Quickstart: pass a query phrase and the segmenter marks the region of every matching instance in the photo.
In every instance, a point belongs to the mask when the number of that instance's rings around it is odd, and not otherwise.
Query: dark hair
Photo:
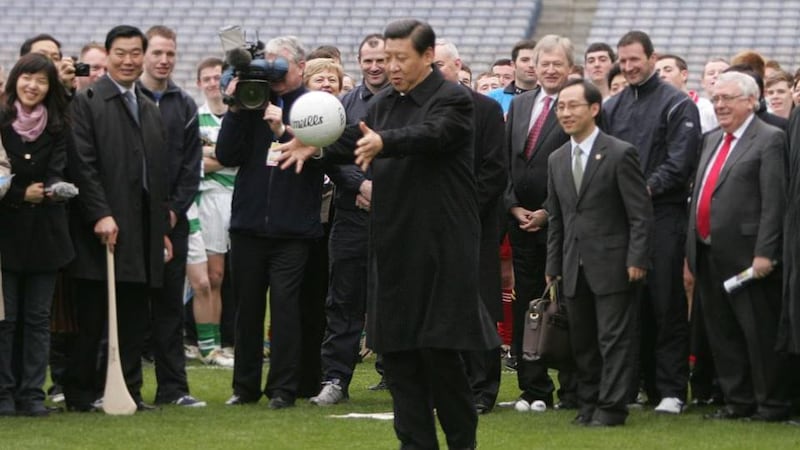
[[[377,47],[379,43],[383,43],[384,39],[383,35],[378,33],[374,33],[366,36],[360,43],[357,52],[358,58],[360,61],[362,49],[366,44],[371,48]]]
[[[628,32],[618,41],[617,48],[633,44],[638,43],[642,46],[646,56],[649,58],[654,52],[654,48],[650,37],[643,31],[634,30]]]
[[[601,93],[597,87],[589,81],[582,79],[574,79],[566,81],[559,91],[559,95],[565,89],[572,86],[581,85],[584,89],[584,98],[589,105],[596,104],[600,106],[597,116],[595,118],[595,124],[599,126],[601,122],[602,108],[603,99]]]
[[[306,58],[306,61],[322,58],[332,59],[336,60],[341,61],[341,54],[340,50],[336,47],[331,45],[322,45],[313,50]]]
[[[560,88],[559,93],[565,89],[572,86],[578,85],[582,85],[584,88],[584,99],[590,104],[598,104],[602,105],[603,100],[601,92],[597,88],[594,84],[586,80],[582,79],[572,79],[565,82],[563,86]]]
[[[614,63],[609,71],[607,75],[607,83],[610,90],[612,83],[612,82],[615,77],[621,74],[621,69],[619,63]]]
[[[45,41],[50,41],[54,42],[59,50],[59,56],[61,56],[61,43],[50,34],[39,34],[35,36],[28,39],[21,45],[20,50],[20,56],[23,56],[31,52],[32,47],[36,42]]]
[[[176,32],[172,29],[166,26],[162,25],[154,25],[147,30],[145,34],[148,40],[152,39],[153,37],[158,36],[163,38],[177,43],[177,36]]]
[[[44,72],[48,80],[48,91],[42,102],[48,113],[47,130],[54,133],[60,132],[68,125],[67,108],[68,104],[65,91],[59,80],[58,72],[53,62],[46,56],[36,53],[28,53],[20,58],[11,70],[6,83],[3,102],[0,106],[2,109],[0,126],[6,127],[13,122],[17,115],[15,103],[18,99],[17,94],[17,82],[21,75]]]
[[[417,53],[421,55],[427,50],[435,48],[436,37],[434,31],[428,23],[413,19],[401,19],[389,23],[384,30],[384,39],[401,39],[410,38],[413,46]]]
[[[462,70],[470,74],[470,76],[472,75],[472,71],[470,67],[465,63],[462,62],[462,65],[461,70]]]
[[[511,56],[511,61],[515,63],[521,49],[526,49],[533,50],[536,46],[537,42],[532,39],[526,39],[517,42],[512,49]]]
[[[107,52],[110,52],[112,46],[114,41],[119,38],[133,38],[137,37],[141,39],[142,45],[142,50],[146,52],[147,48],[148,40],[145,34],[138,28],[128,25],[118,25],[111,29],[108,33],[105,40],[105,47]]]
[[[202,60],[198,65],[196,71],[197,81],[200,81],[200,77],[201,71],[207,68],[217,67],[218,66],[224,68],[226,63],[222,59],[214,57],[209,57]]]
[[[775,84],[783,81],[787,83],[791,89],[793,85],[793,78],[791,74],[783,70],[776,70],[774,74],[773,74],[765,80],[765,87],[768,88]]]
[[[512,66],[512,60],[507,58],[501,58],[496,60],[491,64],[490,69],[496,66]]]
[[[594,42],[588,46],[584,54],[584,61],[589,53],[599,52],[602,51],[607,53],[611,61],[612,62],[616,61],[616,55],[611,46],[604,42]]]
[[[764,81],[761,75],[753,69],[750,65],[744,64],[736,64],[732,65],[723,71],[723,73],[733,72],[737,72],[742,73],[751,77],[755,80],[759,88],[759,98],[763,97],[764,93]]]
[[[659,61],[667,59],[673,59],[678,69],[682,71],[688,70],[688,66],[685,60],[679,56],[672,54],[663,54],[658,56],[657,60]]]
[[[575,64],[577,65],[573,65],[569,72],[569,75],[579,75],[581,79],[582,78],[584,77],[584,73],[585,69],[583,65]]]

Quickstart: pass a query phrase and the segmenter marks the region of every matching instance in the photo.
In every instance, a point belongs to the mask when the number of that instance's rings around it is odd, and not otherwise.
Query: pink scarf
[[[47,124],[48,118],[47,109],[40,103],[29,113],[24,110],[18,99],[15,103],[17,114],[16,118],[12,124],[13,128],[24,142],[31,142],[36,140],[43,132]]]

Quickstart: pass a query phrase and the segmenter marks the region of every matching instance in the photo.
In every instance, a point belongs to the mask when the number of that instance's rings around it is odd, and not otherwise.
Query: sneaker
[[[230,346],[226,347],[222,347],[221,350],[224,356],[225,356],[232,359],[234,358],[234,347]]]
[[[666,397],[661,400],[659,404],[655,409],[655,413],[674,414],[676,415],[681,413],[683,409],[684,402],[679,399],[675,397]]]
[[[203,407],[207,406],[206,401],[201,401],[197,399],[190,395],[184,395],[171,403],[178,406],[194,408],[199,407]]]
[[[318,395],[309,399],[310,403],[320,406],[326,406],[336,404],[342,401],[346,401],[347,399],[340,385],[332,382],[326,382]]]
[[[527,412],[531,410],[531,405],[527,400],[520,398],[514,403],[514,407],[516,411],[521,412]]]
[[[207,365],[214,365],[226,368],[234,368],[234,362],[233,358],[229,358],[224,354],[220,348],[216,348],[200,360]]]
[[[201,353],[198,346],[194,345],[184,344],[184,353],[187,360],[197,359],[201,359],[202,357]]]

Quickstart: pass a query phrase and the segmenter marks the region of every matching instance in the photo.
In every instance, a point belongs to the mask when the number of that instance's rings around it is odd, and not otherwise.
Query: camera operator
[[[30,53],[39,53],[49,58],[55,65],[58,70],[59,79],[66,91],[67,95],[71,96],[75,90],[75,61],[69,57],[63,57],[61,50],[61,43],[52,36],[48,34],[40,34],[26,40],[20,48],[20,57]]]
[[[235,405],[257,402],[261,396],[262,352],[266,295],[269,288],[272,326],[270,368],[264,392],[269,399],[269,409],[280,409],[293,406],[297,396],[299,363],[301,352],[300,314],[298,304],[303,275],[313,240],[323,235],[320,214],[323,175],[321,165],[311,162],[301,174],[280,170],[270,149],[274,142],[288,142],[291,138],[285,127],[293,101],[306,92],[302,80],[306,51],[296,37],[284,36],[269,40],[265,49],[267,62],[273,62],[278,58],[288,59],[288,70],[282,79],[272,82],[272,101],[265,110],[244,110],[238,105],[232,106],[224,118],[217,142],[216,157],[224,166],[239,166],[233,195],[230,227],[233,281],[239,304],[236,337],[233,394],[226,404]],[[232,93],[237,83],[233,80],[227,88],[227,93]]]

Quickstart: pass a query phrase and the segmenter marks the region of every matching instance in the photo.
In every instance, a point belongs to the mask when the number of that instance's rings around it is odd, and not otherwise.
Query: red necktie
[[[696,218],[696,226],[698,234],[703,240],[707,240],[710,235],[710,209],[712,196],[716,186],[719,175],[723,167],[735,136],[726,132],[722,147],[718,151],[711,168],[707,175],[706,180],[701,189]]]
[[[526,142],[525,151],[525,155],[526,159],[530,159],[532,155],[545,121],[549,113],[551,101],[551,97],[545,96],[544,100],[544,105],[539,115],[531,128]]]

